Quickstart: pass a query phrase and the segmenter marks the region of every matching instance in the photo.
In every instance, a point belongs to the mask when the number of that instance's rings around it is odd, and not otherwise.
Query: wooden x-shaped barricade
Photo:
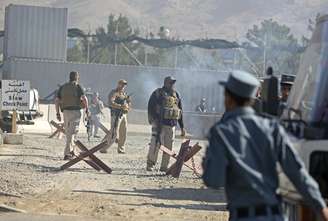
[[[56,135],[65,134],[64,124],[62,123],[56,123],[56,122],[52,120],[52,121],[49,123],[57,129],[48,137],[51,138],[52,138],[56,136]]]
[[[193,160],[194,155],[195,155],[200,151],[202,147],[197,143],[193,146],[190,146],[190,140],[188,140],[181,144],[181,146],[180,150],[178,154],[162,145],[160,146],[160,150],[169,155],[175,159],[176,159],[176,162],[172,164],[165,174],[170,175],[176,178],[179,178],[183,165],[190,169],[196,174],[201,174],[198,170],[199,167],[195,165],[195,163]]]
[[[93,154],[102,149],[107,145],[107,141],[104,141],[91,149],[90,150],[86,147],[79,141],[75,141],[76,146],[82,151],[71,160],[60,167],[61,171],[69,168],[82,160],[92,167],[98,171],[102,170],[108,173],[109,175],[112,171],[113,170]]]
[[[116,134],[112,134],[115,133],[117,133],[117,128],[115,128],[114,132],[112,129],[108,130],[102,123],[99,123],[99,128],[105,133],[105,137],[101,140],[103,141],[101,142],[106,141],[109,143],[106,145],[111,146],[114,142],[118,143],[117,142]]]
[[[56,135],[65,134],[64,124],[62,123],[56,123],[56,122],[52,120],[50,123],[52,126],[56,128],[56,130],[48,137],[51,138],[52,138],[56,136]],[[105,133],[105,137],[101,140],[103,141],[108,140],[109,137],[113,135],[112,134],[111,130],[108,130],[103,124],[99,122],[99,128]]]
[[[103,141],[107,140],[107,137],[111,136],[112,132],[111,134],[111,130],[108,130],[100,121],[99,123],[99,128],[105,133],[105,137],[101,140]]]

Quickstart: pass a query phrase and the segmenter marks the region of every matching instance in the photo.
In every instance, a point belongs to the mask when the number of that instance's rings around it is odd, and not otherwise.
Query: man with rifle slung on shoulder
[[[157,161],[159,149],[159,146],[162,145],[168,148],[168,149],[172,149],[175,136],[175,128],[178,122],[181,129],[181,136],[185,136],[185,131],[183,121],[181,100],[179,94],[175,91],[174,86],[176,81],[173,77],[169,76],[164,79],[164,86],[155,90],[152,94],[149,100],[148,105],[148,116],[149,122],[152,126],[152,133],[150,145],[148,154],[147,159],[147,171],[153,171],[155,165]],[[170,157],[167,153],[163,153],[160,171],[166,172],[168,168]]]
[[[126,95],[125,89],[127,85],[127,81],[123,79],[119,80],[116,88],[111,91],[108,97],[108,104],[110,108],[111,112],[111,137],[109,137],[110,141],[108,143],[110,144],[100,151],[102,153],[107,153],[107,149],[110,147],[114,140],[117,140],[118,146],[118,150],[117,150],[119,154],[125,154],[125,145],[127,130],[127,114],[130,108],[131,104],[131,100],[130,95]]]

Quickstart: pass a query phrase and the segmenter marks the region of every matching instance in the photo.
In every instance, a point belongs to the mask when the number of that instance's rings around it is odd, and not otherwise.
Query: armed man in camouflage
[[[179,95],[174,88],[174,86],[176,81],[173,77],[169,76],[164,79],[164,86],[155,90],[152,94],[149,100],[148,105],[148,116],[149,122],[152,126],[152,133],[150,145],[147,157],[147,162],[146,171],[153,171],[155,165],[157,161],[159,149],[160,144],[172,150],[173,144],[175,137],[175,129],[178,123],[181,129],[181,136],[185,136],[186,132],[184,128],[181,99]],[[168,168],[170,157],[167,153],[163,153],[160,169],[161,172],[166,172]]]

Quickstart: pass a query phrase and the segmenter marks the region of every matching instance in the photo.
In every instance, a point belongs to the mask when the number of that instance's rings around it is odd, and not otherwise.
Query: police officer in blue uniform
[[[219,83],[225,87],[225,104],[226,112],[220,122],[219,122],[211,128],[209,138],[209,143],[203,163],[204,170],[203,179],[206,185],[213,188],[217,188],[224,187],[225,189],[230,215],[230,221],[282,221],[284,220],[281,208],[281,198],[277,195],[278,183],[278,175],[275,164],[279,163],[282,169],[292,182],[296,188],[301,194],[306,202],[314,208],[324,219],[328,221],[328,210],[319,190],[318,186],[314,179],[309,175],[303,163],[295,151],[285,131],[276,120],[266,118],[256,115],[254,110],[251,108],[252,102],[256,95],[257,88],[259,84],[258,80],[250,74],[240,71],[234,71],[229,77],[227,82]]]
[[[287,101],[291,90],[294,83],[295,77],[296,76],[292,75],[283,74],[281,77],[280,87],[280,91],[281,95],[279,103],[278,116],[280,116],[284,113],[283,112],[287,107]]]

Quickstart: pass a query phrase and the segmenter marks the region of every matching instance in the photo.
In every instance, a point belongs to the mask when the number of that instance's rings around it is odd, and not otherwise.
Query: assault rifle
[[[121,109],[119,109],[115,110],[115,114],[111,115],[114,116],[115,116],[114,127],[111,129],[113,130],[112,133],[112,139],[114,139],[116,135],[117,132],[116,132],[118,125],[119,120],[123,115],[124,111]],[[131,97],[133,94],[134,93],[129,93],[131,94],[128,94],[124,100],[124,103],[128,102]]]
[[[92,122],[91,115],[87,115],[86,113],[85,121],[85,125],[87,132],[88,140],[90,143],[90,139],[92,135],[91,132],[92,134],[92,127],[91,129],[92,125]]]

